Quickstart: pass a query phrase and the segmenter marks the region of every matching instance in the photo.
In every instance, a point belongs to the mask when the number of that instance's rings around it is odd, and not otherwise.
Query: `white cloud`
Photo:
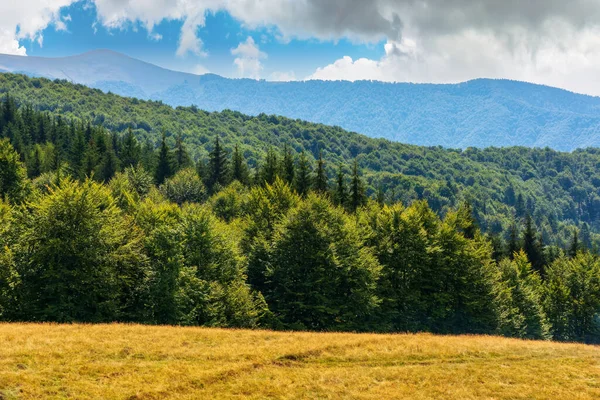
[[[196,64],[189,72],[198,75],[202,75],[210,73],[210,71],[204,66],[200,64]]]
[[[324,79],[378,79],[392,81],[454,82],[479,77],[502,77],[534,81],[600,95],[600,15],[600,0],[405,0],[96,0],[79,0],[95,5],[100,24],[110,29],[124,29],[131,25],[144,27],[152,39],[161,40],[154,28],[164,20],[182,21],[177,54],[181,56],[188,54],[206,55],[198,30],[206,24],[206,12],[227,11],[249,29],[262,27],[281,40],[314,38],[334,41],[343,37],[358,42],[377,43],[386,39],[385,55],[378,59],[353,59],[345,57],[315,71],[310,77]],[[57,29],[66,29],[69,17],[60,18],[61,7],[70,5],[77,0],[0,0],[0,51],[15,54],[26,54],[26,50],[18,41],[25,38],[43,43],[42,30],[53,24]],[[237,54],[235,64],[244,76],[260,76],[263,57],[246,57]]]
[[[34,0],[19,0],[17,1],[4,1],[0,2],[0,52],[9,54],[22,55],[26,55],[26,49],[19,44],[19,40],[26,39],[37,41],[41,46],[43,43],[43,37],[41,32],[51,24],[55,24],[57,29],[66,29],[65,21],[69,19],[60,20],[60,9],[71,4],[76,0],[45,0],[42,2]]]
[[[239,43],[238,47],[231,50],[231,54],[235,56],[234,63],[238,69],[239,76],[242,77],[255,79],[259,79],[263,67],[260,60],[267,58],[267,54],[261,51],[252,37],[248,37],[246,41]]]
[[[379,59],[369,59],[363,58],[355,60],[347,56],[318,69],[305,79],[338,80],[376,80],[392,82],[437,83],[455,83],[482,77],[487,78],[504,78],[527,81],[559,87],[582,93],[600,95],[600,67],[600,28],[589,28],[581,32],[576,32],[566,25],[555,25],[556,37],[542,41],[532,48],[527,40],[516,41],[510,48],[503,41],[492,33],[482,33],[474,30],[415,41],[405,38],[400,43],[388,42],[385,46],[385,54]]]
[[[285,82],[296,81],[296,76],[294,72],[295,71],[289,71],[287,72],[274,72],[269,76],[269,80],[272,81],[281,82]]]

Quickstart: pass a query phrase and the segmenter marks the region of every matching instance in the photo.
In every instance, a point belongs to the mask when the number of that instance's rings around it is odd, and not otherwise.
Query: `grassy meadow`
[[[370,399],[405,398],[418,399],[600,399],[600,348],[578,344],[561,344],[479,336],[392,335],[319,333],[299,333],[126,325],[0,324],[0,399],[203,399],[253,398]]]

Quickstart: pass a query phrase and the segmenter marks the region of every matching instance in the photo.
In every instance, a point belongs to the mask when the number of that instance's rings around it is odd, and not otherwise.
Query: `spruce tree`
[[[213,149],[209,155],[208,178],[207,185],[210,191],[213,192],[219,187],[225,187],[229,182],[229,174],[227,154],[221,144],[218,135],[215,140],[215,144]]]
[[[155,172],[155,177],[156,183],[160,185],[160,184],[164,183],[165,179],[169,178],[172,174],[171,157],[169,149],[166,142],[166,133],[163,131],[161,145],[159,150],[157,166]]]
[[[40,152],[39,145],[35,145],[34,148],[33,153],[28,171],[28,175],[30,178],[34,178],[40,175],[42,171],[42,165],[41,156]]]
[[[350,192],[350,206],[352,211],[356,211],[360,207],[365,204],[366,200],[364,185],[361,178],[357,160],[355,160],[353,166],[351,185]]]
[[[340,162],[338,169],[337,179],[335,192],[334,196],[336,204],[343,207],[347,205],[348,201],[348,196],[343,168],[343,166]]]
[[[285,182],[289,185],[293,185],[295,178],[295,164],[293,155],[290,147],[286,144],[284,148],[284,153],[282,161],[282,177]]]
[[[319,157],[317,163],[317,168],[315,182],[315,191],[319,193],[324,194],[328,192],[329,188],[328,179],[327,174],[325,170],[325,163],[323,159],[322,152],[319,152]]]
[[[179,133],[176,138],[175,157],[175,169],[178,171],[182,169],[187,168],[192,165],[191,159],[183,142],[183,139],[181,133]]]
[[[523,249],[533,269],[540,273],[542,277],[544,274],[544,263],[542,250],[533,221],[530,215],[527,213],[525,220],[525,228],[523,234]]]
[[[244,185],[249,185],[250,178],[249,173],[248,167],[243,154],[240,150],[238,144],[235,144],[234,151],[232,157],[232,179],[236,180]]]
[[[304,152],[301,152],[298,158],[298,170],[295,179],[295,186],[297,193],[303,197],[307,195],[310,190],[311,186],[311,170],[310,163]]]
[[[124,137],[122,142],[120,156],[121,161],[123,168],[135,167],[141,160],[141,148],[133,133],[132,129],[128,128],[127,132]]]
[[[579,235],[577,229],[573,229],[573,234],[571,243],[569,247],[568,254],[571,258],[575,258],[580,250],[581,250],[581,245],[579,241]]]
[[[509,235],[507,247],[507,252],[510,259],[514,259],[514,254],[521,250],[521,247],[519,243],[519,238],[516,222],[515,224],[514,220],[510,227],[509,231]]]
[[[261,175],[262,175],[261,179],[263,184],[267,184],[272,185],[275,181],[279,174],[279,165],[277,155],[273,148],[270,147],[267,152],[267,153]]]

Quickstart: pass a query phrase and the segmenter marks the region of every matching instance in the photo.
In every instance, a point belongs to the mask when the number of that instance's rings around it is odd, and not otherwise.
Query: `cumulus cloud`
[[[20,0],[16,1],[4,1],[0,3],[0,52],[8,54],[22,55],[26,55],[26,48],[20,45],[19,40],[26,39],[37,41],[41,46],[43,43],[43,38],[42,31],[50,25],[55,24],[57,29],[66,29],[65,23],[68,19],[61,20],[60,15],[61,8],[71,4],[76,0],[46,0],[42,2],[34,0]]]
[[[296,81],[296,76],[294,72],[294,71],[283,72],[281,71],[276,71],[278,72],[273,72],[269,77],[270,82],[271,81],[278,82],[285,82]]]
[[[591,86],[600,94],[600,83],[597,78],[600,58],[600,0],[392,0],[87,0],[96,7],[99,23],[110,29],[122,29],[133,23],[143,25],[153,39],[160,40],[154,29],[163,20],[183,21],[177,54],[206,54],[197,30],[206,24],[206,12],[227,11],[249,29],[268,27],[280,40],[313,38],[334,41],[343,38],[362,43],[386,43],[385,54],[379,59],[354,59],[345,57],[315,71],[310,78],[333,79],[368,79],[451,82],[482,76],[533,80],[587,92]],[[68,21],[59,19],[60,8],[76,0],[44,0],[41,7],[38,0],[21,0],[17,2],[3,0],[0,5],[0,51],[24,55],[25,49],[18,44],[20,39],[42,40],[41,31],[52,23],[61,30]],[[260,57],[251,59],[238,57],[237,67],[253,73],[262,67]]]
[[[238,69],[239,76],[242,77],[255,79],[259,79],[263,66],[260,60],[267,58],[267,54],[261,51],[252,37],[248,37],[246,41],[239,43],[238,47],[231,50],[231,54],[235,56],[234,63]]]

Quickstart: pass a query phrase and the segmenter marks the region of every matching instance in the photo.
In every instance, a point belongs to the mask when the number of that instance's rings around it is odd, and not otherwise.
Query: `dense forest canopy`
[[[234,327],[262,327],[278,329],[502,334],[510,337],[600,342],[600,259],[593,241],[594,216],[586,197],[577,200],[575,186],[569,186],[564,173],[569,168],[571,183],[591,177],[596,169],[584,155],[595,156],[594,150],[571,154],[525,149],[451,151],[438,148],[423,148],[375,141],[337,129],[267,116],[252,118],[229,112],[213,114],[120,98],[65,83],[8,76],[16,84],[0,103],[0,321],[106,322],[110,321]],[[540,230],[540,203],[556,206],[545,193],[538,201],[531,188],[554,181],[566,201],[576,204],[575,219],[559,221],[549,231]],[[102,124],[86,118],[116,103],[131,108],[121,116],[134,115],[138,106],[149,117],[163,114],[148,131],[133,123],[122,123],[122,131],[105,118]],[[60,89],[71,95],[72,103],[62,103],[60,111],[24,94],[37,88],[62,100]],[[485,234],[478,225],[492,218],[510,223],[502,236],[489,226]],[[80,115],[76,106],[86,92],[95,107]],[[397,160],[398,172],[386,171],[386,159]],[[501,189],[500,197],[493,201],[480,196]],[[397,186],[393,179],[409,181],[413,186]],[[434,200],[445,193],[449,196],[442,206]],[[480,175],[498,180],[469,182]],[[420,165],[420,173],[409,174],[405,169]],[[589,219],[579,229],[569,223]],[[565,245],[555,231],[568,236]]]
[[[582,230],[586,241],[597,243],[597,234],[600,230],[600,152],[596,149],[578,150],[572,153],[557,152],[549,149],[499,148],[455,150],[438,147],[422,147],[369,138],[337,128],[274,116],[260,115],[252,118],[236,112],[209,113],[193,107],[172,108],[162,103],[122,97],[62,81],[53,81],[10,74],[0,74],[0,92],[10,93],[16,107],[27,105],[44,113],[44,127],[59,123],[59,116],[65,126],[73,119],[80,124],[103,127],[120,137],[131,131],[143,147],[157,148],[164,132],[168,146],[175,146],[178,138],[186,145],[192,161],[206,164],[216,135],[227,153],[232,154],[236,145],[252,171],[262,162],[270,148],[283,149],[286,145],[296,155],[302,153],[312,162],[322,156],[328,182],[334,183],[341,162],[346,174],[350,174],[353,161],[357,162],[364,175],[367,195],[383,192],[386,201],[408,204],[415,200],[426,200],[433,210],[442,215],[466,200],[474,206],[476,220],[484,231],[497,234],[507,241],[510,235],[510,229],[528,214],[532,216],[546,243],[567,246],[574,228]],[[19,123],[12,123],[12,127],[1,126],[8,137]],[[28,163],[31,154],[26,152],[24,157]]]

